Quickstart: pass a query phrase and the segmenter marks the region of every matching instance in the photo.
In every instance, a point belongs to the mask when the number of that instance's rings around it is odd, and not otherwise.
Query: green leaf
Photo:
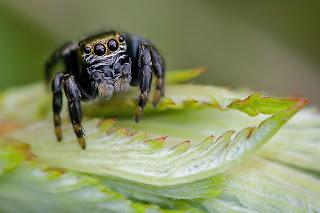
[[[66,128],[64,139],[61,143],[56,143],[53,133],[51,119],[31,125],[24,129],[11,135],[11,138],[32,145],[32,151],[40,161],[52,166],[100,175],[116,177],[129,183],[139,184],[154,192],[159,188],[162,196],[177,199],[186,199],[203,198],[210,194],[216,196],[221,192],[222,173],[246,154],[259,147],[263,144],[294,114],[305,104],[304,100],[292,100],[287,108],[268,118],[261,116],[257,118],[252,118],[240,112],[246,110],[245,106],[238,107],[233,103],[238,103],[243,94],[239,95],[225,89],[216,87],[189,85],[180,86],[174,85],[168,87],[168,94],[167,98],[171,104],[165,101],[160,109],[163,113],[147,116],[138,124],[133,123],[131,119],[122,118],[116,122],[112,119],[106,120],[98,127],[96,119],[84,123],[88,147],[86,151],[82,151],[75,143],[75,139],[71,128]],[[133,109],[126,104],[128,99],[122,99],[122,104],[116,97],[115,100],[108,102],[109,108],[102,107],[101,111],[107,108],[107,113],[118,110],[120,104],[126,106],[125,110]],[[179,194],[179,189],[183,189],[193,184],[204,190],[191,190],[186,197],[185,193]],[[263,112],[261,102],[266,99],[258,99],[249,107],[259,112]],[[268,100],[275,102],[274,107],[283,104],[280,99],[273,99]],[[192,144],[182,142],[187,140],[193,140]],[[176,113],[170,113],[173,108]],[[217,187],[210,187],[213,183]],[[186,110],[195,108],[199,110]],[[142,130],[149,133],[138,132]],[[213,133],[217,137],[211,137]],[[131,97],[129,93],[126,97]],[[164,143],[165,138],[168,142]]]
[[[17,152],[13,152],[14,148],[12,147],[5,147],[7,148],[2,148],[0,151],[0,159],[2,159],[0,162],[0,176],[11,170],[15,169],[24,159],[23,155],[22,154]]]
[[[261,162],[256,158],[244,158],[249,154],[256,150],[269,141],[288,120],[306,104],[305,99],[286,99],[266,97],[256,93],[252,94],[248,91],[234,92],[221,87],[190,85],[167,85],[166,96],[159,104],[158,108],[154,109],[148,103],[143,117],[139,123],[134,123],[132,119],[137,91],[131,90],[126,93],[114,97],[109,101],[83,105],[85,117],[83,123],[86,133],[87,149],[84,151],[79,147],[68,119],[67,112],[63,111],[63,141],[57,143],[54,135],[50,105],[50,97],[46,93],[43,85],[38,84],[3,93],[0,103],[0,119],[15,121],[20,129],[5,134],[5,139],[9,145],[11,140],[30,145],[35,164],[75,172],[81,177],[84,173],[111,190],[125,196],[131,203],[130,208],[136,207],[143,212],[147,207],[135,201],[146,202],[162,208],[183,210],[193,207],[201,211],[212,211],[219,208],[221,203],[228,204],[233,208],[243,210],[239,200],[243,192],[234,195],[235,187],[242,187],[241,182],[237,179],[238,173],[251,174],[237,166],[240,161],[244,166],[248,162]],[[259,203],[263,204],[268,188],[261,184],[261,190],[265,190]],[[259,178],[258,171],[247,178]],[[302,197],[291,195],[289,199],[296,200]],[[271,173],[277,179],[280,173]],[[316,207],[317,203],[310,200],[311,204]],[[248,202],[248,208],[256,208]],[[266,161],[265,166],[272,165]],[[233,197],[230,202],[229,196]]]
[[[320,177],[320,115],[318,111],[314,109],[306,109],[308,110],[303,110],[299,113],[281,130],[280,134],[276,135],[268,144],[258,151],[258,155],[262,157],[282,164],[288,166],[292,167],[311,174]]]
[[[184,210],[176,210],[174,211],[163,209],[155,205],[150,205],[132,201],[120,194],[107,187],[96,178],[74,172],[69,172],[59,169],[48,168],[44,165],[40,165],[36,162],[18,162],[14,159],[21,159],[26,158],[25,153],[19,149],[11,147],[1,147],[0,152],[0,165],[7,165],[4,167],[12,169],[0,175],[0,211],[5,212],[52,212],[117,212],[121,213],[126,212],[187,212]],[[15,160],[15,168],[12,167],[12,162],[8,162],[9,158]],[[189,212],[198,212],[189,206]]]
[[[248,114],[248,115],[255,116],[261,113],[264,114],[274,114],[287,109],[294,106],[297,102],[301,101],[306,102],[301,104],[305,104],[308,102],[305,100],[301,100],[297,99],[296,101],[292,99],[279,99],[268,97],[262,97],[262,95],[258,93],[256,93],[243,100],[236,101],[230,104],[230,108],[237,109],[244,112]]]
[[[320,180],[316,178],[300,172],[296,170],[264,160],[252,156],[251,158],[237,167],[230,171],[229,177],[226,182],[226,190],[222,195],[215,199],[207,199],[202,201],[202,205],[209,211],[228,212],[246,212],[250,211],[269,212],[319,212],[320,208]]]
[[[199,68],[184,70],[176,70],[168,72],[168,75],[166,81],[167,84],[172,84],[183,83],[188,81],[199,76],[206,71],[206,68],[202,67],[199,67]]]
[[[320,180],[319,178],[320,170],[319,166],[320,146],[320,114],[314,109],[307,109],[300,112],[282,128],[276,136],[270,140],[267,144],[257,151],[259,157],[250,157],[249,159],[230,171],[225,185],[226,191],[216,199],[207,199],[201,203],[209,211],[228,211],[245,212],[250,211],[273,212],[318,212],[320,209]],[[268,159],[264,160],[260,157]]]

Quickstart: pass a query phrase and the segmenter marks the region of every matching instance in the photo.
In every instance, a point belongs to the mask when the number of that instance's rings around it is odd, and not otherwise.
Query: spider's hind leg
[[[46,62],[45,65],[45,80],[47,84],[49,83],[52,77],[53,73],[53,69],[57,63],[58,64],[61,61],[65,59],[70,53],[70,52],[75,50],[79,47],[78,46],[76,43],[72,42],[69,42],[63,45],[52,53],[52,54]]]

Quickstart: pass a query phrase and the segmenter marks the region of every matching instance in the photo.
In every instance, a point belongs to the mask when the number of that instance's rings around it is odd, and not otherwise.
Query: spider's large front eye
[[[118,49],[118,43],[115,39],[111,39],[107,42],[107,46],[110,51],[114,51]]]
[[[103,44],[99,43],[95,45],[94,48],[94,53],[99,56],[101,56],[105,54],[106,50],[105,46]]]

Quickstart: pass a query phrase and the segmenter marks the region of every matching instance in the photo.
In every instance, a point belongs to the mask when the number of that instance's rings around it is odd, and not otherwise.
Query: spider
[[[138,123],[149,96],[153,72],[156,79],[156,87],[152,103],[155,108],[164,92],[164,88],[165,66],[162,57],[152,43],[144,38],[127,33],[122,33],[114,31],[106,32],[89,36],[78,42],[69,42],[64,45],[55,51],[47,61],[45,65],[45,77],[48,84],[51,79],[52,81],[51,87],[53,95],[53,118],[56,137],[58,141],[62,141],[61,119],[60,115],[62,107],[62,90],[64,90],[68,103],[69,116],[72,123],[74,132],[82,149],[86,149],[86,143],[84,137],[84,131],[81,122],[82,118],[81,101],[91,101],[98,98],[102,98],[107,100],[111,98],[113,94],[127,91],[130,86],[140,86],[140,94],[137,100],[137,106],[134,119]],[[53,78],[53,67],[62,60],[64,63],[64,71],[57,73]]]

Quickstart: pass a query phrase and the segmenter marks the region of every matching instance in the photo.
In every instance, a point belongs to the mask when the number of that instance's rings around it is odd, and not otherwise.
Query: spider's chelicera
[[[82,116],[80,101],[89,101],[98,98],[110,99],[114,93],[125,92],[131,86],[139,85],[140,89],[140,95],[137,100],[137,107],[135,115],[135,121],[138,121],[147,102],[149,95],[152,78],[153,73],[156,78],[156,87],[153,99],[153,105],[156,106],[164,92],[164,80],[165,68],[163,60],[156,48],[146,39],[126,33],[122,33],[112,31],[90,36],[78,42],[69,42],[54,52],[46,64],[45,73],[47,82],[52,80],[53,105],[55,133],[59,142],[62,138],[61,123],[60,113],[62,108],[62,87],[68,100],[69,116],[80,145],[84,150],[86,146],[84,136],[84,132],[81,124]],[[51,78],[53,67],[61,60],[63,60],[65,67],[64,71],[56,74],[53,79]]]

